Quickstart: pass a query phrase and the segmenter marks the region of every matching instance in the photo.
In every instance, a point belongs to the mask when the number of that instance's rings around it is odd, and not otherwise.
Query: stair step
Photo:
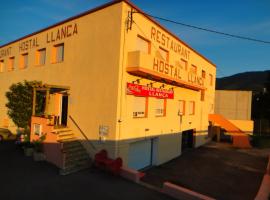
[[[66,132],[70,132],[73,130],[69,128],[58,128],[60,129],[55,129],[51,132],[59,134],[62,133]]]
[[[78,164],[82,162],[88,162],[90,159],[88,155],[83,156],[70,158],[65,160],[65,166],[73,165],[74,163],[74,165]]]
[[[78,140],[77,139],[77,138],[73,136],[71,137],[66,137],[58,138],[57,141],[61,143],[72,141]]]
[[[62,142],[63,146],[63,149],[71,147],[71,148],[74,147],[79,147],[83,145],[76,139],[72,139],[74,140],[69,140],[71,141],[68,140],[64,142]]]
[[[90,168],[92,163],[91,162],[90,160],[87,164],[79,165],[70,166],[64,169],[60,169],[60,175],[66,175],[77,172],[83,170]]]
[[[72,146],[68,147],[63,147],[62,152],[65,153],[70,153],[81,152],[81,151],[85,152],[87,151],[83,148],[85,147],[80,146]]]
[[[89,156],[85,150],[83,151],[70,152],[66,153],[68,152],[65,152],[66,155],[65,158],[68,159],[72,158],[77,157],[87,156],[89,159]]]

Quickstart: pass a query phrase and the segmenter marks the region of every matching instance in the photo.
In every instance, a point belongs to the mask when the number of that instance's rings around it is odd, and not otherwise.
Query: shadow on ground
[[[258,191],[267,166],[269,151],[267,152],[256,150],[238,150],[231,147],[230,145],[226,144],[210,143],[212,144],[195,149],[191,149],[184,153],[179,157],[161,166],[152,168],[146,171],[146,175],[142,180],[153,185],[160,187],[164,181],[168,181],[220,200],[245,200],[254,199]]]
[[[86,199],[100,200],[102,199],[115,200],[124,199],[135,200],[139,199],[160,200],[169,200],[170,198],[164,195],[127,181],[123,179],[106,174],[93,169],[90,169],[66,176],[60,176],[57,168],[46,162],[34,162],[32,158],[24,156],[20,148],[16,148],[13,142],[0,143],[0,178],[1,176],[0,197],[1,200],[19,200],[26,199],[51,200],[58,199],[73,200],[77,199],[81,200]]]

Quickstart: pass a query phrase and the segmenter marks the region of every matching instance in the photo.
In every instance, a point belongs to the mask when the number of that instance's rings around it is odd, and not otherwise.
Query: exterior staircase
[[[210,114],[209,117],[209,121],[210,121],[214,124],[216,124],[225,129],[228,135],[231,135],[233,139],[233,145],[234,147],[245,148],[250,148],[252,147],[249,140],[249,136],[228,120],[223,116],[219,114]]]
[[[81,143],[75,136],[72,130],[68,128],[59,128],[61,129],[56,129],[55,131],[57,135],[57,142],[61,144],[61,151],[63,159],[62,169],[61,167],[60,172],[61,175],[65,175],[79,171],[85,169],[90,168],[90,167],[92,163],[88,153],[87,152]]]

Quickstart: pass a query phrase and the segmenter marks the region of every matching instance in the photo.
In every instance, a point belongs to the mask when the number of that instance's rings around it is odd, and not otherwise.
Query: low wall
[[[144,173],[139,172],[139,171],[124,167],[122,167],[120,174],[120,176],[133,182],[139,183],[141,177],[144,176]]]
[[[270,154],[269,156],[266,172],[263,178],[261,185],[257,194],[255,198],[255,200],[269,200],[270,194]]]
[[[174,198],[181,200],[185,199],[186,200],[215,200],[215,199],[190,190],[177,185],[173,184],[169,182],[165,182],[163,185],[162,192]]]
[[[31,119],[31,132],[30,139],[31,141],[38,140],[40,136],[45,134],[46,136],[44,141],[43,142],[43,150],[47,161],[55,165],[60,168],[64,167],[63,166],[64,156],[61,150],[62,150],[62,148],[61,144],[57,142],[57,135],[52,132],[54,128],[53,126],[48,125],[48,119],[46,118],[33,116]],[[34,133],[34,124],[38,124],[42,126],[41,129],[41,135],[38,135]]]
[[[241,130],[245,132],[245,133],[252,134],[253,134],[254,126],[254,121],[250,120],[228,120],[236,126]]]
[[[240,148],[252,148],[252,145],[251,147],[249,136],[245,134],[240,134],[236,135],[232,135],[233,141],[233,147]]]

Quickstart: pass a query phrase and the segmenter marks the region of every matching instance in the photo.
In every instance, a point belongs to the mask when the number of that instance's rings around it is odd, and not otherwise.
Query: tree
[[[32,84],[42,83],[38,81],[26,81],[26,80],[23,82],[19,82],[10,86],[9,91],[6,92],[6,96],[8,101],[6,104],[7,109],[8,107],[8,112],[7,112],[9,116],[17,126],[22,128],[29,129],[31,121],[32,110],[33,94],[33,89]],[[38,93],[37,92],[36,107],[36,113],[42,113],[43,109],[43,105],[44,99],[42,94]]]

